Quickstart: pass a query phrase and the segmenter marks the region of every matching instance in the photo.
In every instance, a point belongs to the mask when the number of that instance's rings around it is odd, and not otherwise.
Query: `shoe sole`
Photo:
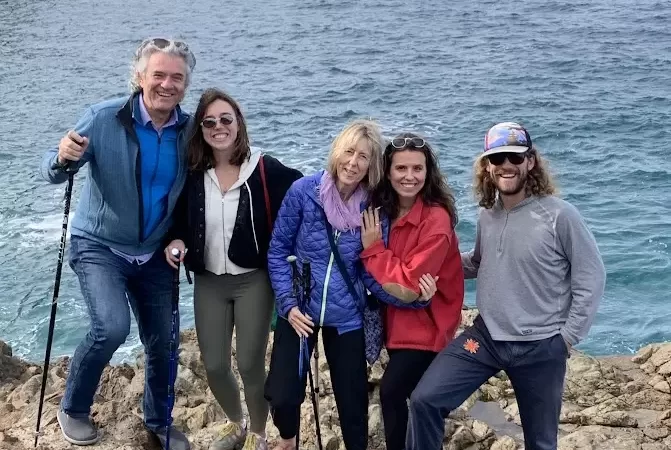
[[[211,447],[213,446],[208,447],[208,450],[242,450],[242,449],[244,446],[244,441],[243,443],[234,445],[233,447]]]
[[[244,440],[243,442],[236,444],[232,447],[228,447],[214,446],[213,443],[209,446],[208,445],[208,450],[242,450],[244,446]]]
[[[61,415],[57,414],[57,420],[63,436],[65,440],[72,444],[80,446],[84,446],[96,444],[101,438],[101,434],[98,430],[96,438],[88,440],[82,441],[76,440],[66,435],[64,428],[61,422],[60,416]]]

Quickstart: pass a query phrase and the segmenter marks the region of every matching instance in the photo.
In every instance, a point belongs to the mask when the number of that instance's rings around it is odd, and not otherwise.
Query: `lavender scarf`
[[[334,177],[327,171],[324,171],[320,183],[319,194],[327,219],[333,228],[343,232],[350,231],[354,231],[362,225],[362,221],[360,207],[361,203],[367,198],[367,192],[360,184],[347,201],[343,201],[337,188]]]

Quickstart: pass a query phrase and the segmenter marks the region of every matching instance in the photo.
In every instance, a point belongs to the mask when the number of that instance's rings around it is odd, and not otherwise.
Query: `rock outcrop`
[[[643,348],[633,357],[594,358],[574,350],[569,360],[561,419],[559,449],[605,449],[650,450],[671,449],[671,344],[653,344]],[[514,393],[505,374],[494,376],[446,419],[444,450],[513,450],[523,448],[523,438]],[[159,448],[142,426],[143,355],[133,364],[124,364],[106,368],[92,410],[93,421],[103,429],[103,438],[96,448],[103,450],[146,450]],[[42,367],[13,358],[10,347],[0,341],[0,449],[32,449],[42,375]],[[225,416],[209,390],[194,331],[189,329],[181,334],[181,350],[176,388],[177,398],[173,416],[175,424],[188,434],[194,450],[206,449],[218,427],[225,422]],[[72,448],[61,436],[55,415],[65,384],[68,358],[56,360],[49,368],[39,448],[58,450]],[[344,449],[324,351],[319,362],[319,417],[324,445],[327,450]],[[385,449],[379,398],[379,384],[388,359],[384,351],[381,359],[370,368],[369,450]],[[314,416],[308,392],[301,414],[301,448],[316,448]],[[277,437],[277,431],[268,420],[268,434],[271,441]],[[476,311],[464,311],[463,322],[469,324]]]

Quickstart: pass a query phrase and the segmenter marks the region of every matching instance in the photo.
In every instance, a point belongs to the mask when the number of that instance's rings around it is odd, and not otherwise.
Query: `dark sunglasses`
[[[223,125],[229,125],[233,123],[233,118],[229,116],[222,116],[217,119],[212,117],[203,119],[200,123],[202,127],[210,129],[215,127],[219,121]]]
[[[487,156],[488,161],[492,164],[496,166],[502,165],[505,161],[507,159],[511,164],[516,165],[523,163],[527,156],[527,153],[502,152],[493,154]]]
[[[404,138],[396,138],[392,139],[391,143],[392,147],[397,149],[408,148],[421,148],[425,146],[425,142],[424,139],[416,137],[414,138],[406,137]]]

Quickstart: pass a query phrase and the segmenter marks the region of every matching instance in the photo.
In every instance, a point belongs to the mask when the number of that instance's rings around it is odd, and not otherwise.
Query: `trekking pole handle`
[[[303,294],[305,298],[308,302],[311,294],[311,277],[312,279],[311,270],[311,265],[309,261],[303,261],[303,268],[301,284],[303,288]]]
[[[292,283],[293,295],[298,298],[298,290],[300,282],[298,273],[297,261],[297,257],[294,255],[290,255],[285,259],[291,264],[292,276]]]
[[[177,264],[176,262],[178,269],[180,264],[179,259],[182,253],[181,253],[179,249],[175,248],[172,248],[171,251],[171,255],[178,259]]]

